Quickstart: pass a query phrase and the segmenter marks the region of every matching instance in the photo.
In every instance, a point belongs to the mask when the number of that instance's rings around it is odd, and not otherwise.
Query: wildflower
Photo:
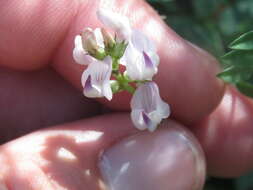
[[[140,129],[141,130],[147,129],[152,132],[153,131],[154,131],[162,119],[169,117],[170,113],[170,109],[169,105],[162,100],[160,96],[158,86],[153,82],[147,82],[138,87],[133,96],[131,102],[131,110],[132,108],[131,117],[132,121],[136,128]]]
[[[109,100],[113,99],[112,98],[112,92],[110,84],[110,79],[112,71],[112,61],[110,57],[106,57],[103,61],[98,60],[94,60],[93,62],[89,64],[87,69],[83,72],[82,78],[83,92],[86,97],[95,98],[101,97],[105,97]]]
[[[121,60],[126,67],[126,72],[129,77],[133,80],[152,80],[152,77],[157,73],[158,69],[157,69],[159,62],[159,56],[157,55],[155,47],[153,43],[143,34],[140,31],[134,30],[132,32],[131,38],[127,47],[125,51],[125,53]]]
[[[111,101],[114,92],[115,93],[123,91],[127,91],[133,95],[131,102],[131,118],[135,127],[141,130],[147,129],[152,132],[154,131],[162,120],[170,115],[170,106],[162,100],[160,96],[158,86],[152,80],[153,76],[158,72],[159,57],[156,52],[156,49],[152,41],[147,38],[144,34],[139,31],[132,28],[127,17],[102,9],[97,12],[97,16],[104,25],[115,32],[115,36],[111,35],[105,28],[97,28],[93,30],[89,28],[85,29],[81,34],[75,37],[75,47],[73,51],[73,56],[76,62],[80,64],[89,65],[83,73],[81,81],[83,88],[83,92],[86,97],[95,98],[104,97]],[[125,71],[121,70],[120,64],[125,66]],[[109,79],[113,76],[113,80]]]

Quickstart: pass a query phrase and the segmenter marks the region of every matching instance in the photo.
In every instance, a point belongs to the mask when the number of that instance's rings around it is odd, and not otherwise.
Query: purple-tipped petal
[[[145,51],[143,51],[144,62],[146,67],[151,68],[155,67],[154,66],[154,65],[151,59]]]
[[[153,41],[150,40],[146,37],[147,36],[140,31],[135,29],[133,29],[131,38],[131,42],[135,48],[139,50],[141,53],[142,51],[149,52],[155,52],[156,50],[156,48],[153,42]]]
[[[132,108],[131,116],[133,123],[135,127],[142,130],[146,128],[150,131],[154,131],[163,118],[164,119],[168,117],[170,113],[170,110],[168,104],[164,102],[161,98],[159,94],[159,90],[157,86],[154,82],[147,82],[138,87],[133,96],[131,102],[131,110]]]
[[[152,122],[148,116],[143,110],[142,113],[143,120],[146,126],[149,128],[149,127],[152,123]]]
[[[112,69],[112,62],[110,57],[106,57],[103,61],[96,61],[92,62],[84,72],[82,76],[82,83],[84,90],[84,95],[87,97],[105,97],[109,100],[113,99],[112,98],[112,91],[110,85],[110,80]]]
[[[91,75],[90,74],[85,82],[84,86],[84,90],[87,91],[88,91],[92,89],[91,79]]]

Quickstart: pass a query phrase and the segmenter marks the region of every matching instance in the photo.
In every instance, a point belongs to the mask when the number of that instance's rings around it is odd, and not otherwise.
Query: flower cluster
[[[147,129],[150,131],[154,131],[163,118],[167,118],[170,114],[170,110],[169,105],[162,100],[160,96],[158,87],[155,82],[152,81],[153,76],[158,72],[159,56],[157,55],[155,46],[144,34],[139,31],[132,28],[127,17],[115,13],[107,10],[100,10],[96,13],[98,18],[105,26],[105,27],[115,32],[113,35],[104,28],[97,28],[93,30],[89,28],[84,29],[81,34],[75,37],[75,47],[73,51],[74,60],[79,64],[88,65],[87,69],[83,73],[81,81],[82,83],[84,96],[92,98],[104,97],[111,101],[113,94],[124,90],[133,94],[131,102],[131,118],[135,127],[141,130]],[[125,69],[124,72],[121,71],[122,65]]]

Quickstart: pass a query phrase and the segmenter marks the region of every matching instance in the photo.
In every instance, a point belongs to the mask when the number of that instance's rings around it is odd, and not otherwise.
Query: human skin
[[[240,176],[251,169],[253,165],[252,144],[252,101],[239,93],[231,87],[225,87],[224,83],[215,77],[220,68],[217,61],[209,54],[181,38],[167,26],[163,22],[153,9],[143,1],[137,0],[122,1],[99,1],[77,0],[73,1],[65,0],[61,1],[49,0],[7,0],[0,2],[0,63],[1,67],[0,76],[1,137],[0,158],[2,165],[0,169],[1,190],[6,186],[10,189],[18,190],[70,189],[79,190],[86,186],[87,190],[103,189],[103,181],[99,167],[100,153],[106,149],[105,154],[115,154],[110,147],[114,147],[127,137],[140,134],[137,139],[143,135],[149,136],[149,132],[140,132],[134,129],[129,119],[129,113],[119,114],[118,111],[129,111],[129,95],[123,93],[115,95],[111,102],[101,99],[96,101],[87,99],[82,96],[80,78],[85,67],[75,64],[72,55],[74,37],[85,27],[100,27],[101,23],[96,18],[95,13],[100,3],[113,5],[117,11],[128,16],[134,27],[140,29],[156,43],[161,61],[158,75],[154,78],[160,89],[162,98],[171,105],[173,120],[166,121],[156,135],[161,129],[166,133],[175,135],[168,144],[172,151],[175,146],[186,144],[187,148],[168,156],[168,161],[174,158],[176,166],[181,165],[182,159],[176,158],[179,154],[183,157],[189,155],[189,146],[199,160],[204,160],[201,149],[189,130],[195,134],[201,144],[207,160],[207,172],[213,176],[228,177]],[[186,188],[191,190],[195,180],[200,182],[197,188],[201,189],[205,173],[203,161],[198,163],[187,162],[184,168],[175,168],[167,166],[165,175],[163,172],[164,181],[175,178],[176,174],[184,174],[186,170],[194,173],[198,167],[202,167],[201,172],[192,177],[185,175],[184,183]],[[54,155],[60,147],[65,147],[75,154],[77,160],[60,160]],[[104,136],[92,141],[85,135],[87,131],[103,132]],[[89,167],[92,175],[88,178],[83,177],[82,170]],[[84,134],[82,145],[75,142],[80,134]],[[175,181],[174,189],[178,189],[180,184]],[[161,182],[162,188],[166,188],[167,184]],[[165,131],[166,126],[173,130]],[[113,111],[108,115],[99,115]],[[22,135],[21,139],[13,139]],[[39,130],[33,134],[29,132]],[[57,126],[42,129],[53,125]],[[224,90],[226,94],[223,99]]]

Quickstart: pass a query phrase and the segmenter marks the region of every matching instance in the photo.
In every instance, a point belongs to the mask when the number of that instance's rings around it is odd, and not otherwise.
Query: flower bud
[[[102,59],[105,57],[104,47],[104,43],[102,34],[100,29],[98,28],[94,30],[90,29],[91,28],[87,28],[81,33],[82,43],[83,49],[89,53],[92,56],[96,58],[101,60]]]
[[[113,37],[106,29],[102,28],[101,31],[103,38],[105,47],[108,48],[114,47],[113,46],[115,43],[115,41]]]

